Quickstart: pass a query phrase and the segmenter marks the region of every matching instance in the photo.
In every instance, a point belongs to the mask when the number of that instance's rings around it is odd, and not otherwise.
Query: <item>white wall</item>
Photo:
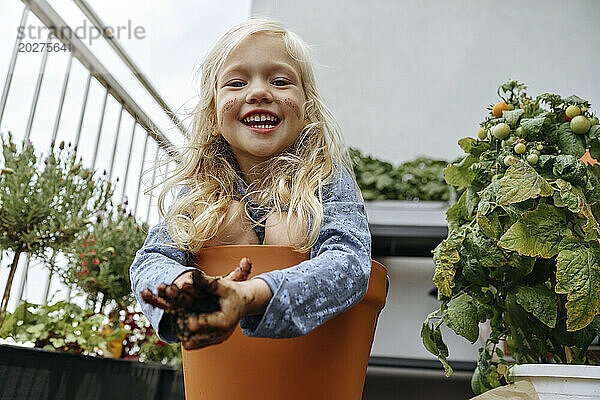
[[[531,94],[554,92],[565,96],[576,94],[589,100],[596,111],[600,110],[600,0],[563,1],[559,0],[505,1],[478,0],[370,1],[310,0],[299,1],[252,0],[252,15],[270,16],[280,20],[306,40],[313,47],[321,89],[343,129],[348,143],[380,158],[396,163],[424,155],[451,159],[461,153],[456,143],[459,138],[476,133],[478,123],[485,118],[487,106],[497,101],[496,88],[510,77],[528,84]]]

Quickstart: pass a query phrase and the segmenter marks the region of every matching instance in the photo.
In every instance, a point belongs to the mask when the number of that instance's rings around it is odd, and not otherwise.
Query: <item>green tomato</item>
[[[588,132],[591,126],[591,124],[589,120],[584,116],[578,115],[573,118],[570,123],[570,127],[573,132],[577,134],[584,134]]]
[[[541,152],[536,149],[534,149],[529,152],[532,154],[536,154],[534,155],[540,156]]]
[[[526,152],[526,145],[523,143],[517,143],[514,147],[514,151],[518,154],[522,154]]]
[[[487,130],[485,128],[481,127],[478,132],[478,138],[481,140],[485,140],[487,137]]]
[[[570,120],[576,116],[580,115],[581,114],[581,110],[578,106],[574,105],[569,105],[571,106],[568,106],[565,112],[565,114],[568,120]]]
[[[527,156],[527,161],[531,164],[533,165],[537,163],[539,159],[539,156],[536,154],[532,153]]]
[[[541,144],[537,144],[536,147],[537,150],[540,151],[544,149],[544,146]]]
[[[591,126],[598,125],[600,124],[600,122],[598,118],[599,117],[594,116],[594,117],[590,119],[590,122]]]
[[[504,123],[500,123],[493,128],[493,134],[495,138],[500,139],[506,139],[510,134],[510,127],[508,124]]]
[[[518,162],[518,159],[515,157],[511,155],[507,156],[506,156],[503,161],[506,166],[510,166],[513,165]]]
[[[525,129],[521,126],[519,126],[516,130],[516,135],[520,137],[525,137],[526,133]]]

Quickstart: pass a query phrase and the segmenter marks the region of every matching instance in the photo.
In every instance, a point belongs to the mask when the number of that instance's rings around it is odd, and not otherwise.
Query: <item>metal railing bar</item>
[[[17,297],[17,304],[19,304],[23,298],[23,295],[26,284],[29,266],[30,258],[30,254],[26,253],[25,263],[25,268],[21,277],[18,294]]]
[[[54,143],[56,139],[60,122],[61,117],[67,88],[69,80],[72,63],[73,56],[71,52],[68,60],[64,79],[63,86],[61,92],[61,96],[59,102],[59,106],[56,117],[53,132],[51,143]]]
[[[98,130],[97,132],[95,145],[94,148],[94,153],[92,161],[92,169],[95,169],[95,167],[97,159],[98,149],[100,141],[106,108],[107,101],[109,92],[109,88],[107,87],[106,89],[102,107],[101,112]]]
[[[122,118],[123,110],[124,108],[122,103],[121,105],[117,125],[115,137],[113,147],[110,166],[109,171],[108,180],[111,181],[112,177],[115,159],[117,146],[120,132],[120,127]]]
[[[17,36],[11,57],[6,79],[1,98],[0,99],[0,126],[1,124],[10,88],[18,54],[18,48],[23,38],[23,35],[19,35],[19,32],[17,32]],[[24,27],[30,9],[29,2],[25,2],[23,11],[19,26],[20,27]]]
[[[84,119],[89,92],[92,75],[92,71],[89,71],[87,80],[85,88],[81,111],[80,112],[80,117],[77,132],[74,146],[76,148],[78,147],[81,134],[82,127]]]
[[[131,136],[128,153],[127,152],[128,155],[125,173],[123,183],[123,189],[120,201],[120,204],[123,204],[125,193],[129,172],[131,157],[132,152],[133,144],[137,122],[133,116],[134,120],[133,121],[133,126]]]
[[[184,134],[186,134],[186,129],[182,122],[166,103],[152,84],[116,39],[107,31],[106,26],[100,18],[85,0],[72,0],[88,18],[91,22],[101,33],[108,43],[131,71],[136,78],[162,108],[170,119],[174,122],[175,126]]]
[[[142,154],[142,160],[139,177],[137,188],[136,196],[136,200],[134,212],[134,215],[137,215],[138,205],[139,205],[140,195],[141,183],[144,170],[144,165],[148,140],[148,135],[146,135]]]
[[[152,205],[152,197],[154,189],[155,180],[156,178],[157,168],[154,168],[150,187],[152,188],[149,194],[150,195],[149,199],[149,203],[147,208],[146,217],[145,219],[147,223],[149,223],[150,209],[151,211]],[[154,165],[157,165],[159,157],[159,149],[161,149],[157,146],[156,148],[154,160]]]
[[[28,140],[30,135],[37,106],[39,98],[40,91],[43,80],[45,69],[47,62],[49,51],[44,51],[36,84],[33,101],[31,106],[28,120],[25,132],[24,141]],[[47,36],[46,47],[49,45],[52,40],[52,34],[50,31]]]
[[[48,298],[50,290],[51,283],[55,267],[56,250],[53,250],[53,254],[50,261],[50,269],[48,272],[47,281],[43,295],[42,299],[43,303],[43,305],[47,305],[48,303]]]
[[[171,155],[176,157],[177,153],[172,147],[170,140],[162,133],[158,127],[131,97],[127,92],[97,58],[77,36],[65,22],[45,0],[20,0],[23,1],[30,1],[31,10],[43,24],[49,27],[54,27],[55,34],[58,39],[71,49],[74,55],[104,87],[108,87],[111,95],[119,102],[125,105],[125,109],[134,116],[137,121],[154,140]]]

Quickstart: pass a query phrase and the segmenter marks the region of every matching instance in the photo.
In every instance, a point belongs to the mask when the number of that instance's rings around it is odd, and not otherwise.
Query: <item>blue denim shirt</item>
[[[258,275],[251,279],[263,279],[268,285],[273,295],[263,315],[245,317],[239,322],[243,333],[250,337],[289,338],[304,335],[360,301],[367,291],[371,265],[371,239],[364,204],[356,190],[350,174],[342,167],[342,173],[337,173],[336,178],[322,189],[324,218],[317,241],[310,251],[310,258],[295,266]],[[168,342],[178,341],[166,324],[160,324],[164,312],[147,304],[141,298],[141,291],[147,288],[155,293],[161,283],[172,283],[180,274],[196,268],[191,266],[192,254],[167,244],[171,239],[163,221],[151,229],[142,248],[138,250],[130,269],[132,289],[146,316],[161,338]],[[253,219],[258,220],[265,211],[249,201],[247,207]],[[264,238],[264,228],[258,226],[255,230],[261,244]],[[237,189],[245,195],[245,184]]]

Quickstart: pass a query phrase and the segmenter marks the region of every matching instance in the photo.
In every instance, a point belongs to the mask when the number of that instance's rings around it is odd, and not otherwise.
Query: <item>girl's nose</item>
[[[252,84],[248,89],[248,92],[246,98],[246,103],[267,102],[272,102],[273,98],[272,94],[267,84],[263,82],[257,82]]]

